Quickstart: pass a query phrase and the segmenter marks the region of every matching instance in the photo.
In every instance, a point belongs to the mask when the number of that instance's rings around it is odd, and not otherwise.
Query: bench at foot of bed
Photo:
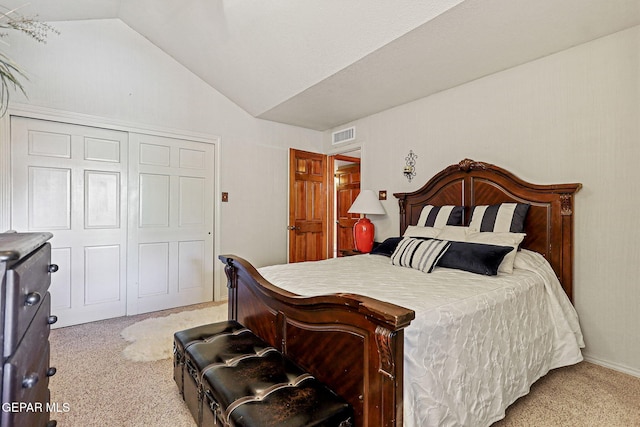
[[[220,424],[224,426],[284,426],[293,427],[302,426],[351,427],[353,419],[352,407],[327,387],[236,321],[224,321],[177,332],[174,336],[174,379],[197,425],[202,427]]]

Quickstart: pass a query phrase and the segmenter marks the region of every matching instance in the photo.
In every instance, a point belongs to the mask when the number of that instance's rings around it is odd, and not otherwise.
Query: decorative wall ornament
[[[485,170],[489,164],[482,162],[475,161],[471,159],[467,158],[466,158],[462,160],[461,160],[458,165],[459,169],[465,172],[469,172],[471,170],[476,169],[480,169]]]
[[[405,158],[406,164],[403,170],[403,174],[410,183],[415,176],[416,176],[415,167],[417,156],[411,149],[408,154]]]

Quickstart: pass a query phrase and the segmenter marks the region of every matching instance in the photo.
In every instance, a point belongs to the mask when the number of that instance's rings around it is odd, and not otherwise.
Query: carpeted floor
[[[127,317],[123,317],[52,330],[50,338],[51,346],[51,366],[57,367],[57,372],[50,380],[51,402],[59,404],[60,413],[51,414],[51,418],[57,420],[60,427],[120,427],[182,427],[194,427],[194,421],[179,395],[173,379],[173,363],[171,359],[148,362],[136,362],[125,359],[121,353],[130,344],[120,337],[120,333],[123,329],[143,319],[166,315],[186,309],[190,310],[218,304],[208,303],[178,309]]]
[[[640,427],[640,378],[635,377],[587,362],[581,362],[579,364],[554,370],[533,384],[529,394],[519,399],[507,409],[505,419],[495,423],[493,427],[610,427]]]
[[[179,395],[172,377],[172,359],[149,362],[134,362],[124,358],[121,353],[129,343],[120,337],[120,331],[138,321],[147,318],[167,315],[182,309],[106,320],[51,331],[51,362],[59,371],[50,379],[51,401],[58,404],[60,412],[51,415],[61,427],[121,426],[134,427],[193,427],[195,423]],[[530,394],[520,399],[508,409],[506,418],[496,423],[494,427],[542,426],[547,427],[623,427],[640,426],[640,379],[585,362],[573,366],[554,370],[534,384]],[[216,304],[209,303],[184,308],[190,310]]]

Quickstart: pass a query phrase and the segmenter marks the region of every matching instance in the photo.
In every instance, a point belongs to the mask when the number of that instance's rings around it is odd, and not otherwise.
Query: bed
[[[472,206],[526,203],[525,238],[513,254],[513,272],[489,276],[436,266],[431,273],[393,265],[386,256],[368,255],[256,269],[244,259],[233,255],[220,255],[228,278],[230,319],[236,319],[332,388],[354,407],[356,426],[488,425],[504,416],[505,407],[528,392],[530,385],[551,369],[582,361],[580,348],[584,346],[575,311],[571,305],[573,278],[573,198],[581,184],[538,185],[525,182],[498,166],[466,159],[441,171],[414,193],[397,193],[400,209],[400,237],[417,225],[426,206],[462,206],[461,230],[472,221]],[[417,289],[429,288],[427,297]],[[412,285],[423,280],[429,284]]]

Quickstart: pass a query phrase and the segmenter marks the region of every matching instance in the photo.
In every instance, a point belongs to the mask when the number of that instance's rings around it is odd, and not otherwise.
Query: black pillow
[[[497,275],[499,265],[507,254],[514,249],[510,246],[503,246],[465,242],[458,242],[452,241],[450,247],[439,260],[436,266],[455,269],[486,275]]]
[[[392,255],[400,241],[404,238],[402,237],[391,237],[393,238],[388,238],[381,243],[375,247],[373,249],[370,253],[373,254],[383,255],[389,257]]]

